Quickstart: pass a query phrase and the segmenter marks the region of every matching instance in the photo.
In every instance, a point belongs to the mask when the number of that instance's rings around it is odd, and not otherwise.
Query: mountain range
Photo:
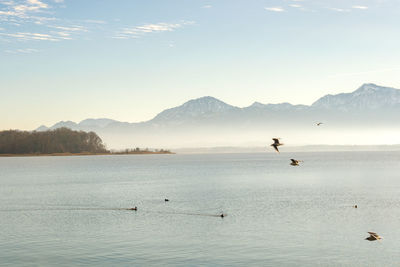
[[[270,137],[278,136],[290,138],[292,144],[359,144],[400,143],[397,132],[400,128],[398,116],[400,111],[400,89],[384,87],[369,83],[363,85],[354,92],[323,96],[311,105],[293,105],[289,103],[271,104],[264,104],[256,102],[249,106],[242,108],[230,105],[213,97],[209,96],[191,100],[179,106],[162,111],[151,120],[137,123],[122,122],[109,119],[87,119],[77,123],[70,121],[61,121],[50,127],[41,126],[35,130],[40,131],[64,127],[76,130],[93,131],[99,134],[109,147],[113,148],[136,147],[178,147],[234,145],[242,146],[259,145],[269,142]],[[315,122],[324,122],[322,126],[316,126]],[[385,143],[381,138],[388,138]]]

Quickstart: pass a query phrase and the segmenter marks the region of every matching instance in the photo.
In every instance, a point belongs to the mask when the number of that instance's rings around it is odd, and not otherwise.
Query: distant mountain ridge
[[[210,140],[220,135],[223,143],[229,139],[221,136],[244,135],[252,131],[278,133],[277,129],[289,131],[295,127],[300,131],[306,125],[313,124],[317,121],[329,122],[331,128],[344,129],[348,127],[370,127],[374,125],[385,125],[392,127],[400,111],[400,90],[368,83],[363,85],[353,92],[333,95],[325,95],[310,105],[293,105],[289,103],[267,104],[256,102],[247,107],[240,108],[226,103],[211,96],[207,96],[196,99],[190,100],[179,106],[164,110],[149,121],[134,123],[122,122],[105,118],[99,119],[87,119],[77,123],[70,121],[61,121],[50,127],[40,126],[36,131],[65,127],[75,130],[94,131],[106,139],[107,143],[115,143],[107,140],[111,136],[118,136],[119,141],[134,142],[148,140],[149,145],[161,141],[154,146],[163,147],[165,143],[179,143],[182,138],[190,136],[191,146],[198,140],[206,140],[208,135]]]
[[[110,119],[102,118],[98,119],[86,119],[78,123],[76,123],[72,121],[61,121],[57,123],[50,127],[49,128],[43,125],[36,129],[36,131],[43,131],[55,129],[64,127],[76,130],[78,129],[91,128],[103,128],[107,126],[112,123],[119,123],[118,121]]]
[[[394,88],[378,86],[374,84],[364,84],[359,88],[355,91],[351,93],[343,93],[335,95],[327,95],[321,98],[312,104],[312,107],[317,108],[336,109],[348,111],[351,110],[375,110],[381,108],[386,108],[399,107],[400,103],[400,90]]]
[[[165,110],[158,114],[152,121],[156,122],[166,120],[187,119],[191,119],[195,118],[199,116],[211,116],[217,113],[222,113],[240,109],[240,108],[232,106],[211,96],[203,97],[189,101],[180,106]]]

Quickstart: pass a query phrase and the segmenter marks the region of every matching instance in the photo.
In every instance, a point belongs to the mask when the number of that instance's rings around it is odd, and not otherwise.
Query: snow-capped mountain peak
[[[381,108],[388,108],[400,105],[400,90],[388,87],[382,87],[371,83],[363,84],[363,85],[352,93],[343,93],[335,95],[327,95],[321,98],[312,104],[312,108],[335,109],[340,111],[361,110],[373,110]]]
[[[221,113],[231,110],[235,109],[239,109],[239,108],[229,105],[222,101],[210,96],[207,96],[191,100],[186,102],[180,106],[165,110],[157,115],[152,121],[166,120],[183,119],[188,119],[205,115],[209,115]]]

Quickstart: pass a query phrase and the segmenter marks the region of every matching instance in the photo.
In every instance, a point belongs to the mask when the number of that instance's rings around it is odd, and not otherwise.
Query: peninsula
[[[138,154],[173,154],[171,151],[163,149],[149,150],[148,148],[144,149],[137,148],[133,149],[115,150],[107,150],[105,145],[100,137],[94,132],[75,131],[64,127],[57,129],[39,132],[35,131],[31,132],[14,130],[2,131],[0,133],[0,157],[27,156],[76,156],[99,155],[115,155]]]

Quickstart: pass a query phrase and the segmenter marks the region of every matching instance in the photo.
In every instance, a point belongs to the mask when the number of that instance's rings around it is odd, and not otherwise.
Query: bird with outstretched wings
[[[376,240],[378,241],[383,238],[376,233],[374,232],[369,232],[367,233],[371,235],[370,236],[366,238],[365,239],[365,240],[372,241],[376,241]]]
[[[283,145],[283,143],[280,143],[279,138],[273,138],[271,139],[275,142],[272,144],[271,143],[272,148],[273,146],[275,150],[279,153],[280,153],[278,147],[279,146]]]

